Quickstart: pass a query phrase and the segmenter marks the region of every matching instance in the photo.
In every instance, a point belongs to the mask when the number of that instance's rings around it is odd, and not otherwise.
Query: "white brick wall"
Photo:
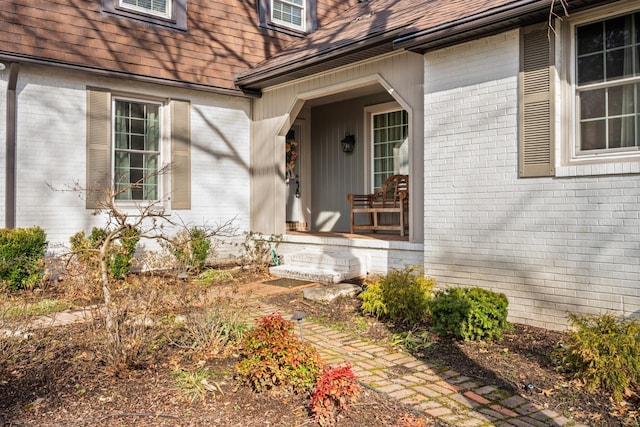
[[[564,328],[567,312],[598,313],[612,310],[620,314],[640,314],[640,176],[624,175],[523,179],[517,178],[518,168],[517,76],[519,56],[517,30],[477,41],[427,54],[425,58],[425,268],[427,273],[437,278],[440,286],[454,285],[479,286],[506,293],[509,299],[511,320],[549,328]]]
[[[5,163],[6,155],[6,105],[7,83],[9,76],[8,66],[5,70],[0,71],[0,228],[5,228],[5,193],[6,177],[5,173],[6,169]]]
[[[243,99],[92,76],[87,74],[56,70],[51,68],[23,66],[20,70],[18,85],[18,111],[17,198],[16,227],[26,227],[36,225],[43,227],[52,246],[68,245],[69,237],[79,230],[90,231],[92,226],[104,225],[103,219],[90,215],[81,193],[66,190],[77,182],[81,187],[85,187],[86,86],[94,86],[135,93],[192,100],[192,210],[172,211],[172,219],[188,224],[213,226],[234,218],[234,224],[241,232],[249,229],[249,102]],[[222,252],[233,250],[231,244],[221,247]]]

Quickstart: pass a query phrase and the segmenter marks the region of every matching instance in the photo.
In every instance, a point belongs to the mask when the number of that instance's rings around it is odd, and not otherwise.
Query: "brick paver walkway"
[[[553,411],[534,405],[525,398],[477,381],[453,371],[438,367],[409,355],[309,321],[305,319],[302,324],[303,338],[316,348],[327,363],[337,365],[348,361],[352,366],[359,380],[368,387],[391,396],[423,413],[437,418],[454,426],[475,427],[483,426],[544,427],[550,426],[585,427]],[[250,317],[257,318],[280,310],[276,307],[266,305],[260,302],[259,297],[292,290],[256,283],[244,286],[240,293],[251,292],[254,296],[255,305]],[[94,308],[63,312],[40,319],[40,326],[51,326],[83,321],[93,312]],[[281,313],[286,318],[293,313]]]
[[[432,365],[426,361],[384,346],[379,345],[304,319],[302,324],[303,338],[316,348],[327,363],[334,365],[349,362],[360,381],[368,387],[391,396],[419,411],[456,426],[474,427],[485,426],[543,427],[556,426],[586,427],[571,420],[560,414],[533,404],[524,397],[479,382],[454,371]],[[276,307],[259,304],[252,316],[256,318],[279,310],[286,319],[293,314],[283,312]],[[283,288],[263,285],[253,289],[257,296],[264,295],[283,292]]]

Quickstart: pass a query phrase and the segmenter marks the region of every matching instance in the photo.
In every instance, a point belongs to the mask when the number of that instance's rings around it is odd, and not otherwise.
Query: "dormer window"
[[[316,30],[317,26],[316,7],[316,0],[257,0],[260,27],[285,33],[292,35],[302,36],[306,33],[311,33]]]
[[[171,18],[172,14],[171,7],[172,0],[118,0],[121,7],[137,12],[148,13],[148,14],[165,18]]]
[[[155,25],[185,31],[187,30],[187,0],[102,0],[103,9],[105,12],[139,21],[146,22]]]
[[[300,31],[305,31],[305,22],[306,14],[305,7],[306,0],[272,0],[271,9],[271,18],[273,23],[279,24]]]

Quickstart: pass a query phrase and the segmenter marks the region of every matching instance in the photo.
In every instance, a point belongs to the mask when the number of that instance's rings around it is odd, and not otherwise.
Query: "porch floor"
[[[307,236],[320,237],[335,238],[356,239],[371,240],[394,241],[402,241],[409,242],[409,236],[400,236],[399,234],[385,233],[358,233],[336,232],[303,231],[287,231],[285,235],[298,236]]]

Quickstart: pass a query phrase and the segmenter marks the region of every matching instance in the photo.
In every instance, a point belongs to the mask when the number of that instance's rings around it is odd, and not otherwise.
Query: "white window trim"
[[[133,97],[129,95],[121,95],[114,93],[111,100],[111,116],[110,120],[111,132],[111,155],[110,174],[112,182],[110,187],[116,189],[115,176],[115,140],[116,136],[115,127],[115,107],[116,101],[134,102],[155,104],[159,106],[159,115],[160,131],[159,142],[160,150],[158,164],[159,170],[163,169],[167,164],[165,160],[170,149],[170,143],[168,137],[169,133],[170,119],[168,112],[168,101],[152,97],[146,98]],[[168,174],[161,173],[158,177],[157,200],[115,200],[116,205],[126,209],[132,209],[132,213],[136,211],[141,207],[148,206],[154,206],[168,213],[170,209],[169,197],[167,197],[169,185]]]
[[[140,13],[151,15],[166,19],[172,19],[173,15],[173,0],[166,0],[167,9],[164,13],[129,4],[124,2],[124,0],[118,0],[118,7],[135,12]]]
[[[143,8],[138,8],[134,9],[132,5],[122,5],[120,0],[102,0],[102,6],[104,11],[111,14],[141,21],[156,25],[183,31],[187,31],[187,0],[169,0],[168,8],[170,8],[170,15],[158,14]]]
[[[308,0],[303,0],[303,5],[302,6],[295,4],[288,0],[277,0],[283,3],[290,4],[294,7],[301,8],[302,12],[301,17],[301,25],[296,25],[287,21],[281,20],[274,17],[274,0],[269,0],[270,4],[270,19],[272,23],[298,31],[305,32],[306,30],[307,10],[309,6]]]
[[[560,177],[640,173],[640,150],[636,149],[590,153],[586,152],[578,153],[579,131],[580,126],[576,86],[576,45],[575,34],[576,26],[590,22],[601,21],[616,16],[639,11],[637,2],[631,1],[625,1],[596,8],[571,16],[568,22],[556,21],[556,30],[560,36],[556,38],[556,62],[558,71],[556,77],[556,84],[562,89],[556,92],[556,111],[561,112],[555,116],[556,141],[561,141],[556,146],[556,176]]]

